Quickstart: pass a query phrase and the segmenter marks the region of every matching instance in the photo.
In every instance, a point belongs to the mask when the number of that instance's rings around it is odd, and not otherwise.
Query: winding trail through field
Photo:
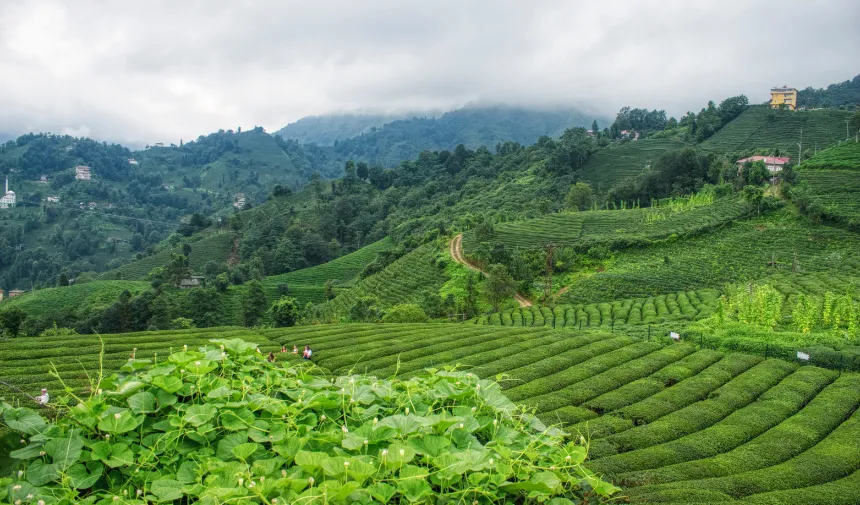
[[[463,234],[461,233],[454,237],[449,244],[449,251],[452,258],[457,262],[471,269],[486,275],[486,273],[466,259],[462,247],[462,242]],[[521,307],[532,307],[532,302],[520,294],[515,292],[514,297]]]

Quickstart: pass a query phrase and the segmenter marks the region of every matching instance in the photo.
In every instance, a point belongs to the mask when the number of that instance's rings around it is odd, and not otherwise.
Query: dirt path
[[[449,245],[449,251],[452,258],[459,263],[486,276],[486,273],[481,270],[475,265],[469,262],[465,257],[462,248],[462,234],[459,234],[453,238]],[[515,292],[514,297],[521,307],[532,307],[532,302],[520,294]]]

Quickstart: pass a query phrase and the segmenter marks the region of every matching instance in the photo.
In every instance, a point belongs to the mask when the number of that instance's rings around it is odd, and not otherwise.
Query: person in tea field
[[[282,346],[280,352],[282,353],[286,353],[287,351],[286,346]]]
[[[294,345],[292,351],[292,353],[297,355],[298,354],[298,350],[296,345]]]
[[[270,363],[275,361],[275,356],[273,352],[269,352],[267,357],[267,361],[270,362]]]
[[[307,360],[310,360],[312,356],[312,350],[306,345],[303,352],[303,358]]]
[[[49,397],[48,390],[44,388],[42,389],[41,390],[41,395],[35,399],[40,405],[47,405],[49,401]]]

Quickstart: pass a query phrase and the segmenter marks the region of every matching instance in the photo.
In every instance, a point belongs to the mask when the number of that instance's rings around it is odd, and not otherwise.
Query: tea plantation
[[[845,139],[845,120],[851,117],[850,112],[833,109],[826,109],[806,111],[785,111],[773,110],[765,106],[751,106],[701,145],[702,149],[723,153],[733,153],[745,150],[761,148],[770,149],[779,149],[780,153],[795,158],[798,152],[797,143],[802,141],[805,149],[818,147],[825,148]]]
[[[279,349],[281,345],[311,345],[317,364],[335,374],[366,371],[379,376],[406,376],[446,364],[460,364],[481,377],[499,377],[509,399],[534,408],[544,422],[564,422],[568,431],[584,433],[590,441],[588,466],[621,484],[632,503],[852,504],[860,503],[860,411],[860,375],[754,356],[701,349],[686,343],[668,344],[604,332],[541,328],[424,324],[377,325],[355,324],[256,330],[224,328],[105,336],[105,370],[116,370],[134,351],[137,357],[163,356],[169,349],[194,348],[212,338],[239,338],[260,344],[262,352]],[[64,383],[78,390],[87,388],[87,377],[98,372],[100,343],[96,336],[73,336],[60,342],[39,337],[7,341],[0,353],[0,380],[33,395],[45,385],[56,395],[61,389],[60,380],[47,372],[53,364]],[[278,360],[296,360],[296,356],[277,353]]]
[[[672,140],[645,139],[641,141],[631,142],[621,146],[599,151],[586,162],[582,170],[582,178],[591,185],[597,193],[602,194],[623,180],[634,177],[642,173],[646,167],[655,162],[659,156],[667,152],[685,147],[683,142]]]

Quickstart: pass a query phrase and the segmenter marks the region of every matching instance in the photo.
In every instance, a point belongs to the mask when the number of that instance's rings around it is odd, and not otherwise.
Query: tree
[[[271,316],[275,327],[290,327],[295,325],[299,317],[299,307],[297,299],[283,295],[280,299],[273,303],[270,309]]]
[[[378,300],[374,297],[366,296],[358,298],[350,309],[349,314],[353,322],[375,322],[379,320],[382,315],[382,311],[378,307]]]
[[[187,257],[189,257],[192,251],[192,245],[188,243],[184,243],[182,247],[182,253]]]
[[[229,286],[230,282],[228,274],[226,272],[222,272],[215,277],[213,284],[217,291],[222,292],[226,292]]]
[[[332,300],[336,295],[334,291],[334,284],[333,280],[330,279],[326,281],[325,286],[325,294],[326,300]]]
[[[466,284],[466,295],[464,301],[463,309],[464,317],[468,319],[477,314],[478,310],[476,273],[470,271],[467,273]]]
[[[594,201],[593,191],[590,185],[586,183],[580,182],[573,185],[571,185],[566,201],[568,208],[575,210],[588,210],[592,205]]]
[[[20,331],[22,325],[27,317],[27,313],[17,307],[10,307],[0,312],[0,325],[6,332],[10,334],[12,338],[16,338]]]
[[[266,296],[261,283],[257,279],[247,283],[247,289],[243,299],[243,322],[246,327],[256,326],[265,313],[267,306]]]
[[[503,301],[515,294],[516,281],[510,275],[507,268],[503,265],[499,264],[489,266],[487,278],[485,282],[485,289],[486,295],[492,306],[494,311],[498,312]]]
[[[220,306],[220,302],[217,290],[210,288],[191,290],[188,295],[188,314],[194,322],[197,327],[207,327],[216,326],[218,321],[218,314]]]
[[[744,200],[757,207],[759,215],[761,203],[764,197],[764,190],[760,187],[749,185],[744,187],[742,193]]]
[[[181,280],[190,277],[191,273],[188,260],[186,256],[181,254],[171,253],[171,260],[164,272],[167,281],[178,288]]]
[[[171,311],[171,307],[164,294],[161,294],[152,300],[150,307],[151,316],[148,322],[149,327],[153,327],[156,329],[163,330],[171,328],[172,316]]]
[[[58,286],[69,286],[69,281],[68,277],[65,273],[61,273],[58,280]]]
[[[592,131],[595,135],[599,134],[599,130],[597,121],[595,120],[594,120],[591,127]]]
[[[359,162],[357,166],[356,174],[360,180],[367,180],[369,175],[369,168],[367,162]]]

